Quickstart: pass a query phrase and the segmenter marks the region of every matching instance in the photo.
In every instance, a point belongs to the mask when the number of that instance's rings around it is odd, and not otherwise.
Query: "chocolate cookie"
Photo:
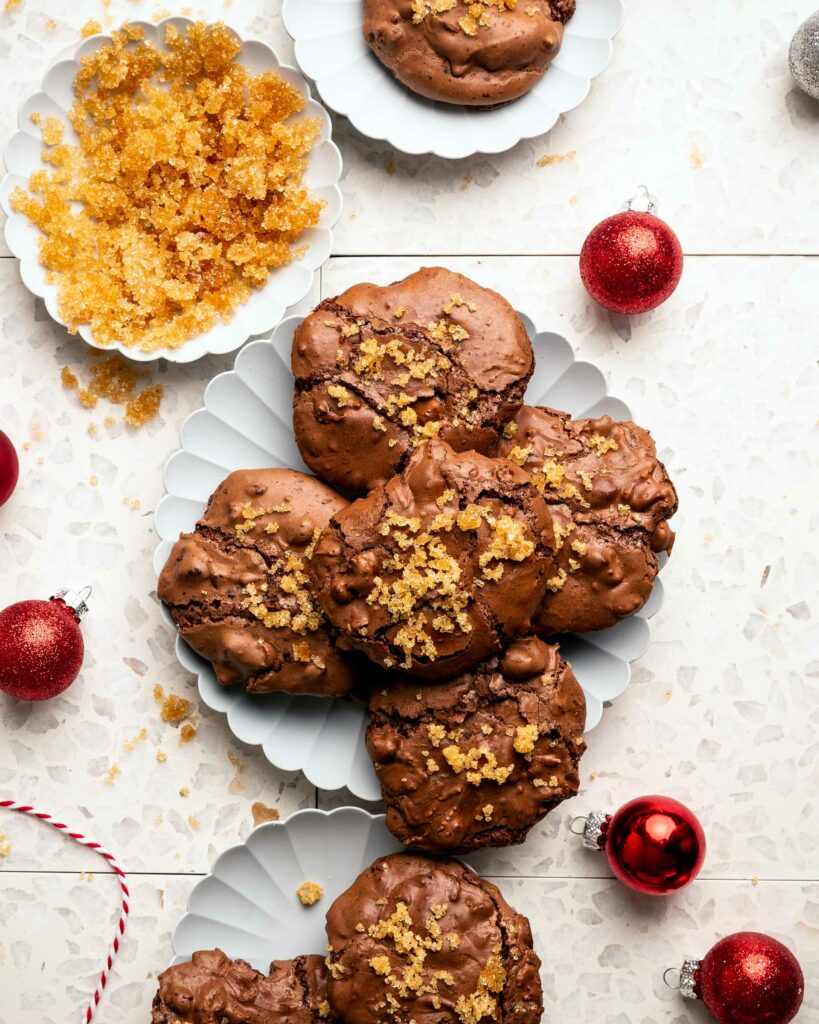
[[[333,1011],[347,1024],[475,1024],[491,1020],[498,1024],[537,1024],[543,1012],[538,956],[533,951],[529,922],[508,905],[497,888],[457,861],[412,854],[392,854],[376,861],[334,902],[327,914],[328,956],[328,997]]]
[[[308,570],[328,619],[340,631],[340,645],[360,650],[386,668],[402,668],[425,680],[453,677],[502,648],[507,638],[531,631],[531,621],[545,594],[546,582],[556,571],[551,549],[555,542],[547,506],[524,472],[506,459],[491,459],[474,452],[456,453],[442,441],[432,440],[415,452],[402,474],[335,514],[317,542]]]
[[[168,607],[184,639],[198,653],[211,662],[220,684],[244,686],[249,692],[285,691],[295,693],[342,695],[353,691],[354,668],[336,649],[334,635],[323,614],[304,569],[321,529],[348,502],[316,479],[284,468],[235,471],[218,487],[192,534],[183,534],[175,545],[159,578],[158,596]]]
[[[592,420],[572,420],[566,413],[525,405],[506,429],[499,453],[525,469],[550,506],[557,540],[558,573],[548,581],[548,592],[538,618],[537,629],[546,635],[567,631],[581,632],[605,628],[640,609],[650,595],[659,566],[657,552],[670,552],[675,538],[667,522],[677,509],[677,495],[648,432],[631,422],[614,422],[608,416]]]
[[[513,641],[504,652],[451,681],[420,686],[409,679],[373,689],[370,701],[372,716],[366,739],[387,808],[386,825],[403,844],[434,852],[461,853],[487,846],[507,846],[522,842],[532,826],[565,799],[576,794],[579,786],[578,762],[584,751],[585,695],[556,647],[532,637]]]
[[[255,970],[243,960],[232,960],[218,950],[195,952],[191,961],[171,967],[160,975],[158,991],[153,1002],[151,1024],[317,1024],[332,1019],[326,993],[327,974],[324,959],[316,955],[301,956],[293,960],[273,961],[267,976]]]
[[[457,451],[474,450],[490,455],[496,452],[499,430],[520,407],[533,366],[532,347],[523,324],[506,299],[458,274],[438,268],[419,271],[385,288],[363,283],[320,305],[295,332],[291,363],[296,382],[293,419],[296,442],[307,465],[329,484],[356,493],[365,493],[402,469],[413,450],[430,438],[438,436]]]
[[[536,85],[559,52],[563,38],[563,25],[574,13],[576,0],[398,0],[364,0],[364,36],[376,56],[404,85],[424,97],[446,103],[481,107],[494,106],[516,99]]]

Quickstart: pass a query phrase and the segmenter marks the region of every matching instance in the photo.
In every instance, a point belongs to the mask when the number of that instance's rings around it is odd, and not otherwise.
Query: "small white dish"
[[[172,942],[175,963],[187,961],[196,950],[219,948],[228,956],[245,960],[258,970],[267,973],[272,959],[288,959],[306,953],[326,954],[325,913],[333,901],[378,857],[405,849],[386,829],[383,815],[374,816],[359,808],[345,807],[330,812],[314,809],[298,811],[282,822],[266,823],[253,830],[243,844],[230,848],[216,859],[209,874],[192,889],[186,912],[173,930]],[[295,891],[305,881],[314,881],[325,889],[321,900],[310,908],[302,905]]]
[[[504,153],[522,140],[548,133],[560,116],[578,106],[589,93],[591,81],[607,67],[613,51],[612,40],[620,29],[625,14],[623,0],[578,0],[578,11],[566,25],[562,50],[537,85],[520,99],[494,109],[473,109],[426,100],[402,85],[371,51],[363,38],[363,0],[284,0],[282,15],[285,28],[294,40],[296,57],[301,70],[314,81],[323,101],[333,110],[346,116],[363,136],[388,142],[394,149],[413,155],[431,153],[450,160],[480,153]]]
[[[80,327],[79,334],[90,346],[118,352],[140,363],[163,358],[173,362],[188,363],[212,353],[226,353],[236,350],[250,338],[270,332],[282,318],[287,309],[308,295],[316,272],[329,257],[332,246],[332,229],[341,213],[342,199],[339,183],[342,170],[341,154],[331,139],[332,126],[328,111],[311,97],[309,85],[297,70],[281,63],[273,50],[261,40],[242,38],[236,33],[243,45],[238,60],[255,72],[272,71],[282,76],[308,100],[300,116],[321,118],[322,130],[312,150],[304,182],[314,196],[326,202],[319,223],[301,237],[307,248],[303,256],[271,273],[266,285],[254,292],[248,302],[239,307],[230,320],[190,339],[181,348],[146,352],[120,344],[100,346],[87,325]],[[50,315],[65,327],[59,314],[56,285],[46,282],[46,272],[39,259],[38,242],[39,232],[24,215],[11,210],[10,195],[17,186],[26,187],[33,172],[46,166],[41,159],[43,145],[39,129],[29,120],[32,113],[57,116],[65,125],[65,142],[77,143],[67,116],[74,100],[73,83],[81,57],[111,41],[111,36],[98,34],[84,40],[69,57],[53,62],[43,78],[41,91],[28,98],[18,113],[19,128],[6,145],[3,156],[7,173],[0,183],[0,204],[7,217],[5,240],[12,254],[19,259],[22,279],[29,291],[43,299]],[[144,30],[146,40],[158,47],[164,47],[165,27],[171,23],[183,32],[194,21],[183,17],[170,17],[156,24],[139,21],[131,22]]]
[[[302,318],[290,317],[280,323],[269,340],[257,340],[240,351],[233,369],[215,377],[206,388],[203,407],[190,415],[181,429],[181,449],[171,456],[163,471],[166,494],[156,507],[155,524],[160,541],[153,559],[158,576],[179,534],[193,529],[215,487],[233,470],[278,466],[309,472],[299,454],[292,430],[293,379],[289,360],[293,335]],[[197,676],[200,695],[206,706],[226,714],[231,732],[244,743],[262,746],[267,759],[282,770],[302,771],[312,784],[327,791],[346,787],[361,799],[378,800],[381,792],[363,742],[368,718],[364,708],[349,700],[281,694],[251,695],[240,689],[220,686],[209,663],[197,656],[179,636],[175,648],[181,664]],[[660,609],[663,599],[662,583],[657,580],[650,600],[639,613],[601,632],[567,636],[560,644],[587,696],[587,733],[600,722],[604,704],[621,695],[629,684],[632,663],[643,655],[650,642],[648,619]],[[576,417],[609,414],[620,420],[632,418],[627,405],[609,394],[603,373],[592,364],[576,360],[571,344],[557,333],[538,332],[530,319],[521,314],[534,346],[537,366],[526,394],[526,402],[568,410]],[[170,614],[163,609],[167,621],[174,628]]]

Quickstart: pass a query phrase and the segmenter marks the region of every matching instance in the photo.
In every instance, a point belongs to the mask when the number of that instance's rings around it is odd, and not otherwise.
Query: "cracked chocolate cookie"
[[[342,696],[353,691],[355,667],[336,650],[335,638],[306,575],[305,567],[322,527],[348,502],[316,479],[284,468],[235,471],[217,489],[192,534],[183,534],[175,544],[159,579],[157,595],[168,607],[184,640],[199,654],[211,662],[220,684],[244,686],[249,692],[281,691]]]
[[[315,955],[301,956],[293,960],[272,961],[268,976],[258,972],[243,960],[232,960],[218,950],[193,952],[192,961],[171,967],[159,975],[159,989],[153,1001],[151,1024],[284,1024],[317,1024],[332,1019],[326,993],[327,974],[324,959]]]
[[[533,366],[532,348],[523,323],[507,301],[500,295],[448,270],[429,267],[385,288],[363,283],[320,305],[295,332],[292,350],[292,368],[296,381],[293,422],[297,445],[307,465],[325,482],[359,495],[383,484],[404,466],[412,451],[429,439],[437,436],[457,451],[476,450],[491,456],[496,451],[499,431],[520,407]]]
[[[332,905],[327,915],[328,956],[328,998],[333,1012],[347,1024],[476,1024],[493,1021],[497,1024],[537,1024],[543,1012],[538,956],[534,953],[529,921],[510,907],[496,887],[455,860],[429,858],[415,854],[393,854],[374,861]]]
[[[667,522],[677,509],[677,495],[649,433],[632,422],[615,422],[609,417],[574,421],[565,413],[545,408],[524,406],[505,430],[499,453],[526,470],[551,507],[557,544],[558,573],[547,582],[548,591],[537,620],[537,630],[545,635],[571,631],[580,632],[605,628],[640,609],[649,597],[659,568],[657,553],[670,552],[675,538]]]
[[[364,35],[368,46],[401,83],[422,96],[445,103],[481,107],[496,106],[520,97],[536,85],[561,49],[564,25],[574,13],[576,0],[400,0],[364,0]]]
[[[532,826],[567,798],[576,795],[579,785],[578,763],[584,751],[585,697],[569,667],[561,658],[558,647],[533,637],[514,640],[504,652],[447,683],[419,685],[408,679],[373,688],[370,700],[372,716],[366,737],[367,748],[375,766],[387,810],[386,825],[404,845],[439,853],[462,853],[488,846],[507,846],[523,842]]]
[[[361,651],[387,669],[400,668],[426,680],[452,677],[501,649],[508,638],[531,632],[532,619],[545,595],[546,581],[556,573],[552,550],[555,542],[547,506],[524,471],[506,459],[491,459],[474,452],[457,453],[441,441],[431,440],[414,453],[403,472],[365,497],[336,512],[320,536],[307,569],[327,617],[340,633],[339,644]]]

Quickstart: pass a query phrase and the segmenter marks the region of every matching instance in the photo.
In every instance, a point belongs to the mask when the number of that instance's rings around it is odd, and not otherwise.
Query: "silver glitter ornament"
[[[799,88],[813,98],[819,100],[819,11],[817,11],[798,28],[791,42],[789,53],[789,64],[791,73]]]

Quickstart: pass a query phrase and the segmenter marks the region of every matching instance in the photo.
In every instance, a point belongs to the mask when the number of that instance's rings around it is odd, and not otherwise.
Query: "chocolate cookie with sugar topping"
[[[159,988],[153,1002],[151,1024],[319,1024],[332,1019],[326,992],[327,974],[324,958],[314,955],[301,956],[292,960],[272,961],[268,976],[258,972],[243,960],[233,960],[218,949],[194,952],[191,961],[173,966],[159,975]]]
[[[440,102],[478,107],[497,106],[522,96],[537,84],[562,47],[564,25],[574,14],[576,0],[393,0],[364,0],[364,37],[380,61],[411,91]]]
[[[641,609],[650,595],[659,568],[658,553],[671,551],[675,537],[668,524],[678,505],[676,492],[648,431],[631,422],[615,422],[609,417],[573,420],[564,412],[525,405],[506,428],[498,453],[525,469],[550,506],[557,540],[558,573],[547,582],[548,591],[537,620],[538,630],[547,635],[570,631],[581,632],[605,628]]]
[[[348,1024],[479,1024],[538,1024],[543,1010],[538,958],[534,951],[529,921],[510,907],[496,887],[455,860],[400,853],[377,859],[327,911],[328,956],[328,998],[334,1013]]]
[[[532,621],[545,593],[546,581],[557,572],[552,552],[555,541],[547,505],[524,471],[506,459],[491,459],[474,452],[457,453],[441,441],[431,440],[414,453],[404,470],[386,484],[336,513],[320,536],[307,569],[327,617],[340,634],[338,644],[361,651],[387,669],[401,669],[423,679],[451,678],[501,649],[508,639],[531,631]]]
[[[385,287],[362,283],[321,304],[299,327],[293,339],[292,368],[296,381],[293,415],[295,438],[305,463],[327,483],[354,493],[365,493],[401,470],[414,450],[433,436],[445,441],[456,450],[476,450],[491,456],[497,448],[499,430],[520,407],[533,366],[532,347],[523,323],[505,298],[463,276],[441,268],[427,268]]]
[[[218,681],[224,685],[241,685],[250,692],[281,691],[342,696],[354,690],[355,666],[336,649],[335,637],[306,575],[305,567],[322,527],[348,502],[315,478],[283,468],[234,471],[215,491],[193,533],[183,534],[175,544],[160,576],[157,594],[170,611],[184,640],[199,654],[212,663]]]
[[[365,737],[387,807],[386,825],[403,844],[436,853],[463,853],[483,847],[507,846],[523,842],[532,826],[564,800],[578,793],[579,762],[584,752],[585,696],[558,648],[534,637],[516,639],[500,654],[446,683],[420,685],[410,680],[394,679],[373,689],[370,700],[372,718]]]

